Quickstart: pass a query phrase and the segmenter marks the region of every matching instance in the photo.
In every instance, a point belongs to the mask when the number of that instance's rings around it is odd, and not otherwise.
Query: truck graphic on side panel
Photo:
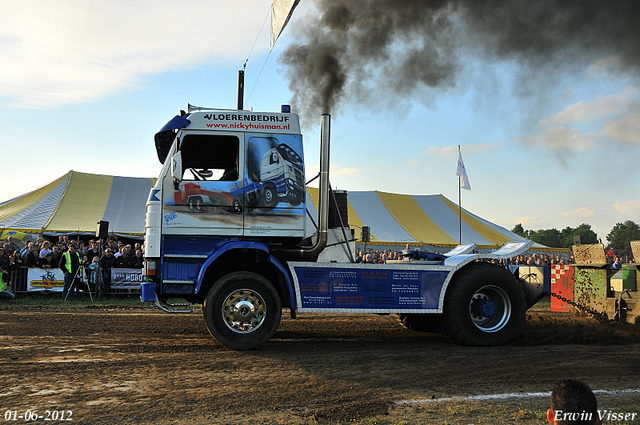
[[[265,153],[262,159],[260,174],[260,181],[262,185],[261,201],[264,206],[271,207],[275,206],[279,201],[287,201],[293,206],[297,206],[303,201],[304,193],[304,177],[303,173],[302,160],[299,155],[288,146],[284,144],[281,144]]]
[[[235,209],[239,212],[242,206],[255,207],[274,207],[280,202],[286,202],[295,207],[299,205],[304,201],[305,193],[303,162],[301,157],[288,145],[282,143],[265,152],[259,164],[259,169],[239,183],[231,193],[233,197]]]

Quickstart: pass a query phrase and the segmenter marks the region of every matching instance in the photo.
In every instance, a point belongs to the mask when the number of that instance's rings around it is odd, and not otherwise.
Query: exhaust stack
[[[329,179],[330,157],[330,141],[331,119],[330,114],[323,114],[321,118],[321,133],[320,156],[319,198],[318,215],[318,239],[315,246],[311,248],[313,255],[318,255],[325,247],[327,242],[328,234],[329,200],[330,184]]]
[[[301,257],[315,260],[319,254],[323,251],[327,243],[328,235],[329,207],[329,194],[330,190],[329,181],[330,153],[330,144],[331,114],[323,114],[321,118],[320,168],[319,179],[318,229],[317,242],[311,247],[287,249],[288,248],[273,248],[279,252],[293,255],[297,257]]]

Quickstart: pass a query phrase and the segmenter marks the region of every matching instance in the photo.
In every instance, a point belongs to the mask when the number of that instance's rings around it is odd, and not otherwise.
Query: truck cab
[[[163,167],[148,199],[145,229],[146,271],[148,278],[156,283],[156,292],[160,298],[182,298],[202,303],[216,276],[226,267],[239,267],[238,263],[255,261],[256,255],[270,257],[271,246],[286,247],[298,245],[305,236],[306,216],[303,151],[303,142],[297,115],[290,113],[254,112],[198,108],[174,117],[155,136],[156,150]],[[269,273],[277,274],[272,264]]]

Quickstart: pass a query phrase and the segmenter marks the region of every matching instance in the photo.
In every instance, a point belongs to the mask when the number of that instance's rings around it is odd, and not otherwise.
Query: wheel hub
[[[492,285],[488,285],[477,290],[470,300],[469,307],[469,315],[474,325],[483,332],[493,333],[499,331],[505,327],[509,321],[511,316],[511,300],[503,289],[497,286]]]
[[[230,294],[224,301],[222,313],[223,319],[228,328],[237,333],[251,333],[261,326],[266,315],[266,306],[264,300],[257,292],[244,289],[245,290],[238,290]]]
[[[490,317],[494,315],[496,311],[496,305],[494,301],[488,298],[484,295],[476,294],[473,299],[471,305],[471,311],[472,315],[478,318],[485,318]]]

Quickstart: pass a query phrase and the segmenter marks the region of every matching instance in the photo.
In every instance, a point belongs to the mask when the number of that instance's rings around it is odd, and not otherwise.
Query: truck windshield
[[[298,154],[292,150],[289,146],[283,144],[279,144],[276,148],[282,157],[288,162],[301,164],[302,160]]]

